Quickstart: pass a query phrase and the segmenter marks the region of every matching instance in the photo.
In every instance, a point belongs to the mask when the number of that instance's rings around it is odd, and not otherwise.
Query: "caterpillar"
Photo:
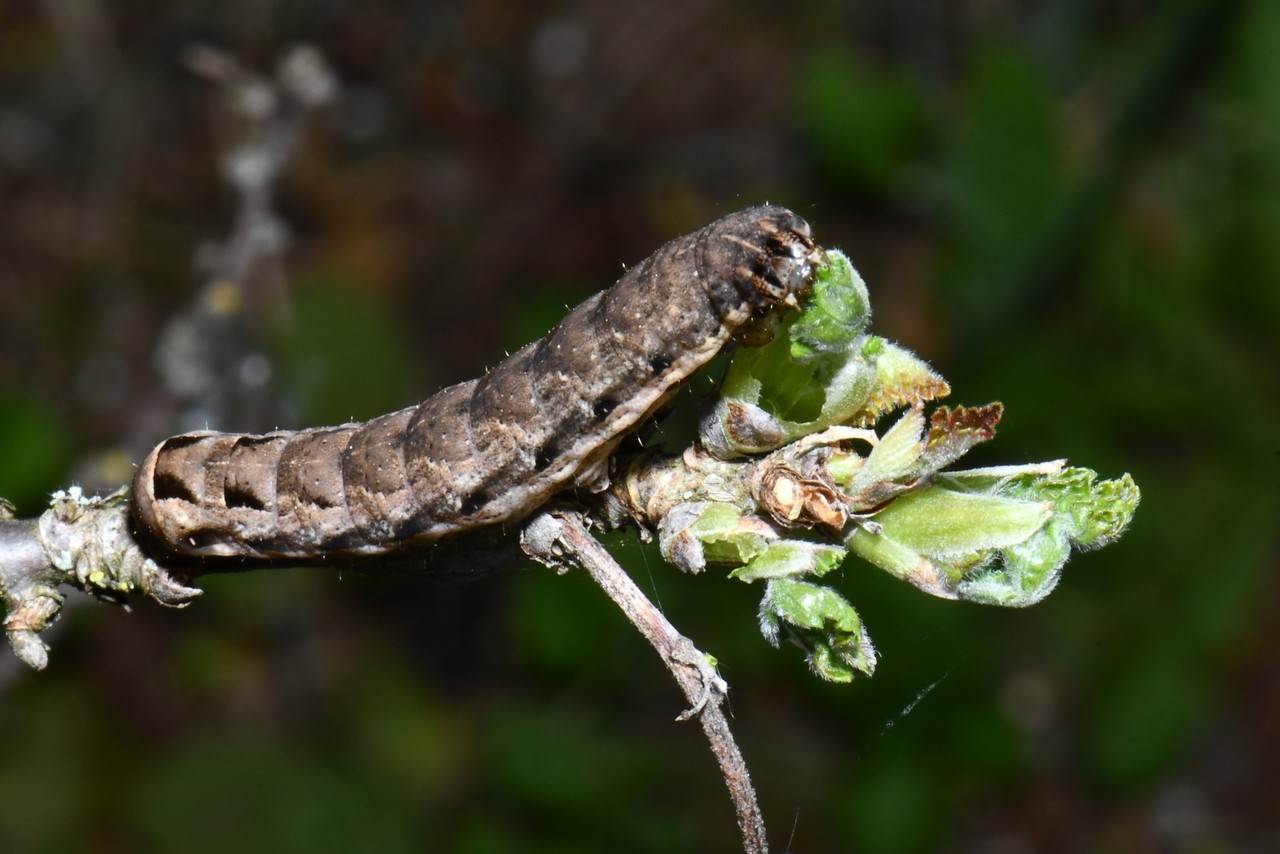
[[[779,206],[762,206],[733,213],[668,244],[628,271],[612,286],[575,307],[547,336],[518,350],[480,378],[445,388],[420,404],[361,423],[263,434],[192,432],[163,440],[139,465],[132,483],[131,512],[135,525],[163,550],[181,555],[304,558],[332,554],[381,554],[477,528],[522,519],[566,487],[607,484],[608,460],[620,441],[654,413],[677,387],[774,306],[791,305],[811,286],[817,252],[804,219]]]

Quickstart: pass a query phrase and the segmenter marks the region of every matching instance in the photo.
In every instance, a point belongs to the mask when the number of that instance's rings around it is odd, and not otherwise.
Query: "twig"
[[[746,765],[720,706],[728,689],[705,654],[667,620],[605,549],[587,530],[579,513],[562,509],[541,511],[528,522],[522,534],[522,547],[532,559],[562,570],[573,564],[583,567],[657,651],[692,706],[676,719],[698,718],[717,758],[736,811],[746,853],[768,852],[764,823]]]
[[[46,667],[49,649],[40,636],[58,617],[65,601],[60,586],[77,587],[101,599],[126,606],[125,596],[139,593],[169,607],[184,607],[202,591],[186,585],[146,555],[133,536],[128,511],[128,493],[124,489],[107,497],[85,496],[77,486],[54,494],[51,508],[35,520],[16,520],[0,505],[0,595],[9,613],[2,625],[18,658],[37,670]]]

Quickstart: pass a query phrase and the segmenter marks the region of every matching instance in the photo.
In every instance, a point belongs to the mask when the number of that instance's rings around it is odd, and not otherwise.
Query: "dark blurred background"
[[[1027,612],[936,601],[861,564],[848,565],[838,585],[862,612],[882,656],[876,677],[841,687],[816,681],[795,649],[771,650],[755,630],[758,590],[709,574],[683,578],[651,552],[620,546],[635,577],[680,628],[723,663],[733,716],[778,851],[1270,851],[1280,847],[1280,556],[1276,521],[1280,504],[1280,5],[1266,0],[734,2],[174,2],[46,0],[0,4],[0,491],[28,515],[94,460],[115,459],[121,483],[140,447],[184,426],[148,418],[159,332],[199,289],[198,250],[232,227],[234,203],[216,165],[237,132],[218,88],[187,71],[180,58],[194,42],[217,46],[267,74],[288,45],[312,43],[328,58],[343,88],[332,106],[315,114],[274,198],[294,234],[284,268],[287,290],[249,324],[281,402],[267,427],[336,422],[401,407],[495,362],[668,238],[750,203],[783,202],[810,220],[821,243],[846,249],[871,285],[878,332],[918,350],[952,381],[955,402],[1005,401],[1008,416],[980,463],[1068,458],[1110,477],[1131,470],[1145,495],[1132,529],[1116,546],[1072,559],[1057,593]],[[187,612],[76,607],[60,623],[47,673],[22,672],[5,650],[0,718],[0,849],[7,851],[731,851],[739,844],[730,805],[697,726],[671,722],[682,700],[651,652],[585,576],[529,569],[462,586],[301,570],[206,578],[207,596]]]

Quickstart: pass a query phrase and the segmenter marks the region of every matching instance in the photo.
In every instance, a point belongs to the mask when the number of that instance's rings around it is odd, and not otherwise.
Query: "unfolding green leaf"
[[[693,573],[701,572],[708,563],[739,565],[746,563],[764,550],[768,543],[764,528],[752,517],[747,517],[741,508],[727,502],[696,501],[676,506],[664,516],[659,527],[659,542],[664,558],[682,570]]]
[[[882,535],[922,554],[941,557],[970,554],[983,550],[998,549],[1024,542],[1050,519],[1052,505],[1046,502],[961,493],[934,486],[899,498],[874,518],[882,527]]]
[[[1114,481],[1098,481],[1094,472],[1081,468],[1062,469],[1059,463],[947,473],[935,485],[897,498],[874,517],[879,530],[857,529],[845,540],[850,550],[877,566],[936,595],[1010,607],[1024,607],[1039,601],[1056,587],[1062,567],[1073,548],[1089,548],[1112,541],[1129,525],[1140,495],[1128,474]],[[983,490],[979,492],[957,491],[957,486]]]
[[[838,250],[828,250],[826,262],[818,267],[812,293],[803,312],[789,328],[790,356],[798,361],[810,360],[822,354],[843,354],[866,329],[871,317],[869,294],[865,283],[848,257]]]
[[[880,338],[869,337],[863,355],[874,363],[876,374],[873,387],[853,420],[866,424],[874,423],[882,416],[904,406],[912,406],[947,396],[951,392],[948,383],[925,362],[909,350]]]
[[[924,419],[922,410],[915,408],[909,410],[888,430],[880,437],[880,441],[868,454],[864,464],[855,476],[851,485],[851,491],[859,492],[878,482],[893,482],[916,471],[923,446]]]
[[[875,651],[856,611],[842,596],[827,587],[785,579],[774,579],[768,582],[761,606],[760,617],[762,633],[775,645],[784,636],[806,649],[810,665],[818,675],[831,681],[848,682],[858,672],[871,676],[876,662]]]
[[[747,582],[782,577],[794,578],[805,575],[821,576],[840,565],[847,553],[844,548],[832,545],[801,540],[788,539],[775,541],[750,560],[748,564],[733,571],[731,576]]]

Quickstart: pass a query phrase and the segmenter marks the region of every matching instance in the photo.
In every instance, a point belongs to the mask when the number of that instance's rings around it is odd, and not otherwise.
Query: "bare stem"
[[[678,719],[698,717],[720,767],[736,811],[745,850],[749,854],[762,854],[768,850],[764,823],[746,765],[721,708],[727,687],[703,652],[677,630],[649,600],[601,544],[586,530],[581,513],[557,508],[540,512],[528,522],[521,537],[523,548],[534,560],[562,570],[571,565],[582,566],[652,645],[692,705]]]

